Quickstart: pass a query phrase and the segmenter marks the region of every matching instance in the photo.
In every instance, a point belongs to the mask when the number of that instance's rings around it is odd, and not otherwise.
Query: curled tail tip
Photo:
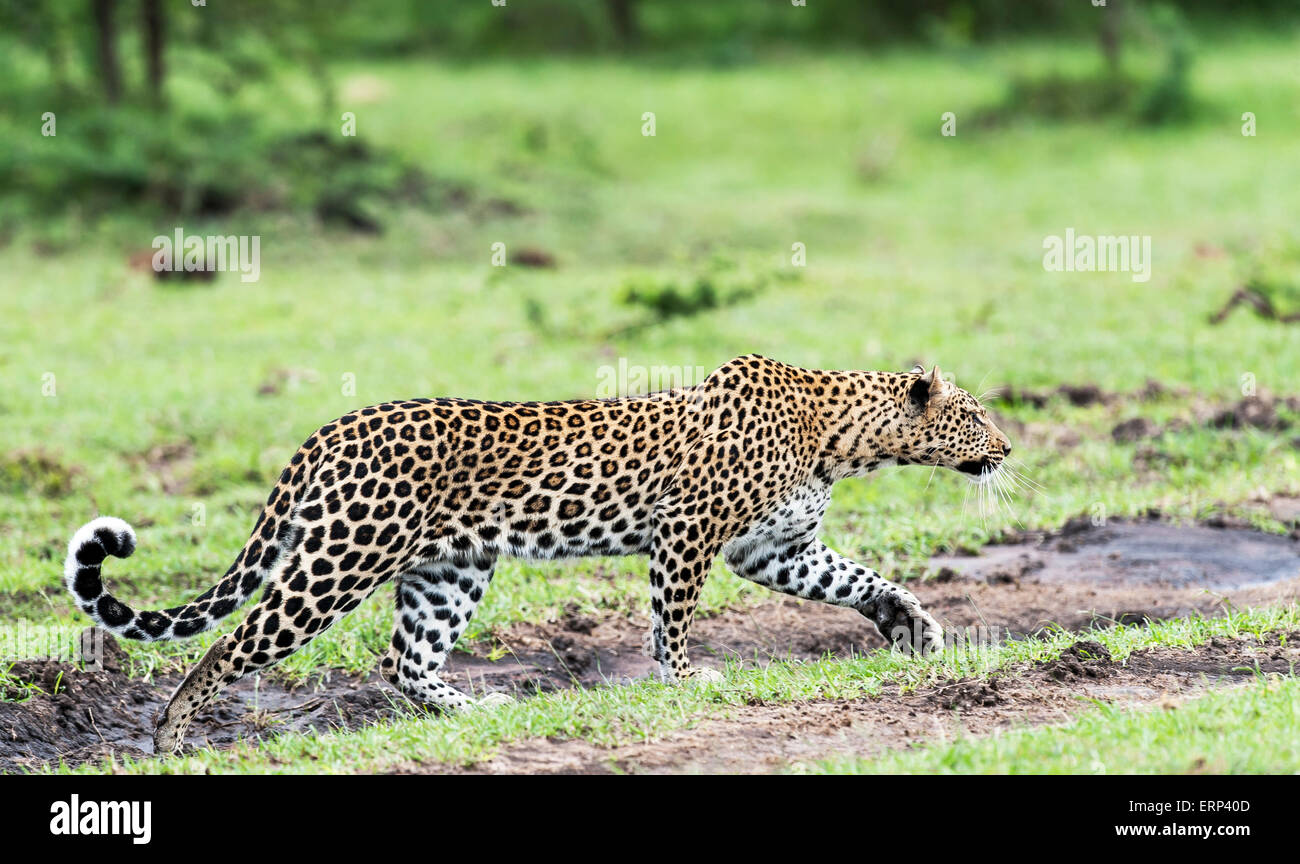
[[[65,564],[65,573],[71,585],[81,567],[96,567],[109,555],[120,558],[127,558],[135,551],[136,539],[134,531],[128,523],[116,517],[101,516],[83,525],[73,536],[69,543],[68,554]]]
[[[136,541],[134,532],[129,524],[119,518],[102,516],[87,523],[77,530],[70,541],[65,566],[65,583],[80,608],[111,632],[127,635],[122,628],[132,622],[135,612],[105,592],[101,574],[101,564],[106,557],[126,558],[134,552]]]

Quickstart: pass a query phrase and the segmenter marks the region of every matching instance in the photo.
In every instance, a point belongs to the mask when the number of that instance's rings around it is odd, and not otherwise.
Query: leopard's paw
[[[184,752],[184,737],[183,732],[168,724],[163,723],[155,729],[153,737],[154,755],[161,757],[167,756],[180,755]]]
[[[922,608],[918,600],[907,591],[882,595],[875,599],[861,611],[874,622],[880,632],[890,643],[892,647],[905,653],[929,654],[944,649],[943,629],[936,620]]]

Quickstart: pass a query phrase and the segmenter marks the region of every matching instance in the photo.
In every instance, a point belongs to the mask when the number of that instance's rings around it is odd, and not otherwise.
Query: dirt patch
[[[1254,428],[1272,431],[1280,431],[1290,428],[1291,422],[1278,414],[1279,407],[1293,414],[1300,413],[1300,397],[1275,398],[1268,395],[1246,397],[1233,405],[1216,411],[1209,419],[1208,425],[1214,428],[1229,428],[1233,429]]]
[[[1098,404],[1107,405],[1123,398],[1123,394],[1105,391],[1093,383],[1063,384],[1054,389],[1038,391],[1006,385],[996,387],[992,392],[997,393],[1002,401],[1012,405],[1027,405],[1037,408],[1041,408],[1054,399],[1061,399],[1076,407],[1084,407]]]
[[[31,697],[22,702],[0,702],[0,772],[17,772],[60,763],[75,765],[111,756],[140,758],[152,753],[151,737],[155,718],[181,678],[169,675],[151,682],[126,677],[118,664],[108,663],[101,669],[50,660],[19,661],[9,668],[2,698]],[[197,717],[186,744],[222,746],[284,732],[351,728],[417,711],[392,690],[345,676],[333,676],[316,685],[291,688],[269,678],[241,680],[226,691],[221,699]]]
[[[80,466],[66,464],[56,455],[40,448],[17,450],[0,455],[0,493],[19,496],[32,494],[48,498],[59,498],[71,494],[85,473]]]
[[[511,257],[511,263],[525,267],[547,269],[555,269],[558,265],[554,254],[544,249],[537,247],[525,247],[515,251]]]
[[[1287,415],[1300,414],[1300,397],[1274,397],[1268,393],[1245,397],[1228,405],[1198,404],[1192,406],[1188,417],[1178,418],[1163,426],[1143,417],[1126,418],[1111,429],[1111,438],[1118,443],[1132,443],[1178,433],[1194,427],[1237,430],[1250,428],[1274,432],[1282,432],[1292,428],[1292,421]]]
[[[1107,391],[1092,383],[1066,383],[1051,389],[1037,390],[1006,384],[993,388],[989,391],[998,400],[1013,405],[1025,405],[1041,409],[1054,400],[1060,400],[1076,407],[1086,407],[1094,405],[1115,406],[1130,402],[1150,402],[1168,398],[1185,398],[1191,395],[1191,391],[1184,387],[1169,387],[1157,380],[1148,378],[1140,389],[1129,391]]]
[[[1112,657],[1108,649],[1096,641],[1088,640],[1074,643],[1062,653],[1060,657],[1043,665],[1040,670],[1050,679],[1061,682],[1074,681],[1090,678],[1097,679],[1107,677],[1113,665]]]
[[[1011,543],[987,547],[979,556],[957,555],[935,559],[938,577],[908,586],[951,633],[976,626],[993,628],[994,638],[1019,638],[1053,624],[1075,631],[1094,625],[1135,624],[1197,612],[1215,615],[1228,603],[1243,606],[1300,601],[1300,542],[1239,527],[1175,526],[1151,519],[1094,526],[1082,518],[1051,534],[1028,534]],[[61,759],[74,765],[113,753],[141,756],[150,752],[153,721],[180,678],[169,674],[152,682],[130,679],[111,663],[102,671],[49,661],[23,661],[9,673],[42,691],[23,703],[0,703],[0,771],[22,770]],[[453,685],[476,693],[503,691],[522,697],[568,687],[619,684],[654,674],[655,665],[643,652],[646,616],[584,613],[573,605],[552,623],[515,625],[495,633],[489,648],[500,660],[457,652],[449,661],[443,677]],[[354,727],[418,710],[375,676],[355,677],[332,672],[310,685],[290,687],[273,673],[239,682],[193,724],[188,744],[221,746],[283,732]],[[775,596],[754,606],[697,619],[691,633],[691,654],[697,665],[719,667],[729,660],[753,668],[777,658],[813,661],[828,656],[846,657],[885,647],[872,625],[854,610]],[[1053,666],[1037,672],[1035,681],[1092,685],[1107,681],[1108,659],[1099,645],[1082,642]],[[998,707],[1018,685],[1001,680],[957,687],[934,698],[953,707]],[[786,718],[789,706],[764,706],[754,724]],[[845,708],[808,708],[823,722]],[[1059,706],[1043,712],[1043,723],[1060,716]],[[1210,664],[1224,660],[1209,652]]]
[[[1285,525],[1293,527],[1300,527],[1300,497],[1282,495],[1273,497],[1262,502],[1270,516]]]
[[[155,481],[157,488],[167,495],[181,495],[187,492],[192,477],[195,449],[192,442],[184,440],[156,444],[143,451],[127,455],[126,460],[136,471]],[[136,488],[143,491],[154,491],[145,484]]]
[[[1125,402],[1149,402],[1171,397],[1187,397],[1191,392],[1185,388],[1171,388],[1154,379],[1148,378],[1142,387],[1130,392],[1107,391],[1092,383],[1066,383],[1052,389],[1042,390],[1019,388],[1008,384],[993,388],[990,392],[1003,402],[1014,405],[1026,405],[1036,408],[1042,408],[1056,398],[1076,407],[1086,407],[1094,405],[1114,405]]]
[[[304,386],[313,385],[319,381],[320,375],[317,370],[306,368],[275,368],[269,373],[257,390],[258,396],[276,396],[286,391],[296,391]]]
[[[182,281],[211,282],[215,280],[217,274],[215,270],[201,269],[185,270],[183,266],[176,270],[159,266],[155,267],[154,259],[158,252],[153,249],[142,250],[129,254],[127,264],[131,270],[152,275],[157,281]]]
[[[151,754],[154,720],[181,679],[176,673],[157,677],[152,682],[129,678],[111,658],[101,670],[48,660],[20,661],[9,670],[10,677],[37,689],[34,696],[21,703],[0,702],[0,772],[19,771],[53,763],[81,764],[111,755],[139,757]],[[567,687],[621,684],[653,674],[656,665],[641,652],[645,622],[619,616],[592,617],[570,609],[554,624],[515,626],[498,635],[494,647],[507,651],[501,660],[460,653],[451,656],[442,676],[452,685],[476,693],[504,691],[522,698]],[[375,675],[357,677],[333,672],[308,685],[288,686],[273,673],[238,681],[192,723],[186,745],[220,747],[290,731],[349,729],[390,718],[422,712]],[[853,611],[817,604],[779,600],[747,611],[730,611],[696,623],[692,651],[702,665],[721,666],[729,657],[750,666],[766,663],[774,656],[814,660],[826,655],[868,651],[885,645],[862,616]],[[113,655],[113,639],[105,636],[108,655]]]
[[[1129,443],[1157,436],[1160,432],[1160,427],[1148,418],[1142,417],[1135,417],[1121,422],[1112,429],[1111,435],[1113,440],[1118,443]]]
[[[1161,470],[1178,457],[1151,446],[1161,438],[1196,429],[1233,430],[1255,429],[1280,435],[1296,428],[1300,407],[1300,396],[1277,396],[1263,391],[1232,401],[1197,396],[1185,388],[1171,388],[1149,379],[1143,387],[1128,392],[1106,391],[1093,384],[1066,384],[1050,390],[1029,390],[1006,385],[992,389],[988,403],[994,420],[1018,445],[1029,449],[1059,452],[1077,447],[1091,431],[1075,423],[1065,424],[1041,417],[1011,417],[998,408],[1024,406],[1041,409],[1054,402],[1079,407],[1100,406],[1103,419],[1096,422],[1108,428],[1115,444],[1138,444],[1137,467]],[[1180,415],[1162,424],[1134,413],[1143,403],[1175,399],[1182,408]],[[1300,438],[1292,438],[1291,445],[1300,448]]]
[[[536,739],[508,746],[492,760],[462,768],[432,763],[406,766],[403,773],[763,773],[781,770],[792,762],[831,758],[839,755],[869,757],[923,743],[941,743],[962,736],[982,736],[1019,727],[1063,723],[1092,706],[1094,699],[1116,705],[1177,710],[1181,702],[1216,686],[1232,686],[1253,679],[1255,669],[1285,673],[1300,660],[1299,632],[1284,637],[1272,636],[1263,645],[1249,640],[1225,640],[1191,649],[1153,649],[1135,653],[1125,662],[1115,662],[1097,642],[1076,643],[1060,659],[1041,665],[1022,664],[985,679],[962,679],[904,694],[890,687],[880,696],[846,700],[752,705],[655,740],[606,749],[575,739]]]

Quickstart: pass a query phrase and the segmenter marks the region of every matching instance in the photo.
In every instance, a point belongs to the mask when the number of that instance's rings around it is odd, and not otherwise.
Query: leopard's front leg
[[[725,560],[733,572],[754,582],[790,595],[827,602],[856,609],[874,623],[881,634],[898,650],[924,654],[943,649],[943,630],[911,592],[883,578],[875,571],[843,556],[816,540],[806,540],[783,546],[757,543],[728,548]]]

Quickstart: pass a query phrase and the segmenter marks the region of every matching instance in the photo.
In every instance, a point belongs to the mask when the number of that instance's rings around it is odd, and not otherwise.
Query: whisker
[[[1017,473],[1014,475],[1019,483],[1029,492],[1036,494],[1048,495],[1047,490],[1031,478]]]
[[[1027,469],[1027,465],[1018,459],[1010,457],[1004,458],[1004,465],[1010,470],[1021,476],[1027,476],[1027,474],[1020,469]]]
[[[1016,461],[1008,463],[1004,462],[1013,475],[1030,487],[1035,491],[1046,494],[1047,489],[1018,468],[1023,467],[1023,463]]]
[[[999,475],[999,468],[994,468],[985,471],[983,476],[985,484],[991,487],[992,497],[993,500],[1000,510],[1001,503]]]
[[[996,482],[999,484],[1002,496],[1009,516],[1023,529],[1023,524],[1016,514],[1012,500],[1014,490],[1008,487],[1009,481],[1008,477],[1000,471],[995,471]]]
[[[1011,475],[1008,482],[1013,485],[1015,491],[1022,492],[1028,495],[1032,495],[1037,494],[1035,490],[1024,484],[1022,480]]]
[[[997,471],[994,469],[987,472],[986,484],[990,487],[990,499],[994,509],[995,516],[1000,516],[1002,508],[1001,490],[998,484]]]

